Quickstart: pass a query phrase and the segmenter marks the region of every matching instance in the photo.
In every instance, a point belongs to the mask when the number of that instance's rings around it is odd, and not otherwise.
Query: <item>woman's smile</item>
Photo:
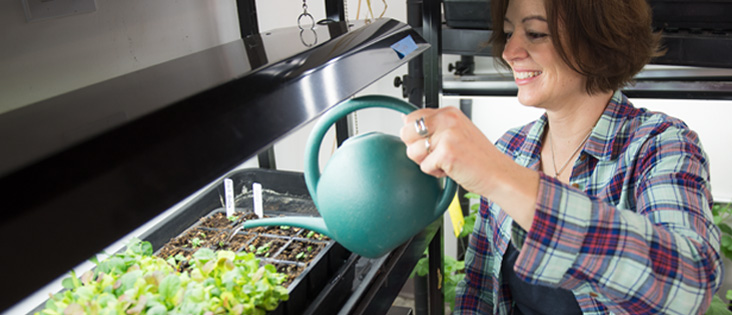
[[[523,85],[527,84],[531,82],[542,74],[542,72],[540,71],[523,71],[514,70],[513,72],[515,81],[517,85]]]

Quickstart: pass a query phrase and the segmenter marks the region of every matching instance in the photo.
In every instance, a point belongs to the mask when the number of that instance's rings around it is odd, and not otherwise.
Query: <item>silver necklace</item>
[[[575,150],[573,153],[560,169],[557,171],[555,155],[554,142],[553,138],[551,135],[551,129],[548,130],[548,134],[551,142],[550,147],[552,155],[552,165],[554,168],[555,175],[553,176],[556,178],[561,174],[588,140],[592,132],[592,127],[584,139]]]

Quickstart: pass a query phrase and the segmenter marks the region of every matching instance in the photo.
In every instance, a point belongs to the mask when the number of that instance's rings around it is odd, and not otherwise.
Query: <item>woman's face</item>
[[[569,68],[557,53],[550,37],[558,34],[549,34],[544,0],[509,0],[507,11],[504,24],[507,40],[502,56],[512,68],[515,81],[518,86],[518,101],[525,105],[546,108],[555,108],[567,103],[571,97],[586,93],[584,85],[585,81],[584,77]]]

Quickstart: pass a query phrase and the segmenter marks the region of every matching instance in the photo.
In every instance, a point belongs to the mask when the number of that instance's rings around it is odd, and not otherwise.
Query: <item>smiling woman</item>
[[[651,10],[645,2],[639,1],[554,1],[546,1],[546,14],[526,17],[520,22],[527,23],[533,20],[542,21],[547,31],[529,34],[536,39],[541,39],[551,34],[561,34],[561,36],[552,36],[551,40],[556,52],[569,67],[587,78],[586,87],[588,93],[619,89],[632,79],[652,58],[663,54],[660,44],[661,33],[651,33]],[[501,56],[508,40],[510,32],[504,28],[504,24],[496,22],[493,27],[491,42],[494,56]],[[508,9],[509,1],[494,1],[493,21],[503,21],[512,24],[503,15]],[[505,67],[510,67],[505,59],[497,59]]]
[[[720,234],[711,215],[712,198],[709,181],[709,161],[697,134],[678,118],[635,107],[620,90],[659,52],[659,35],[652,32],[650,11],[645,0],[493,0],[493,55],[513,72],[520,104],[545,111],[541,118],[507,132],[494,144],[466,117],[453,107],[417,110],[404,117],[401,138],[407,146],[407,155],[427,174],[450,177],[467,190],[482,195],[480,212],[466,255],[466,276],[457,289],[455,314],[698,314],[707,309],[721,283]],[[418,133],[414,126],[417,120],[428,132]]]

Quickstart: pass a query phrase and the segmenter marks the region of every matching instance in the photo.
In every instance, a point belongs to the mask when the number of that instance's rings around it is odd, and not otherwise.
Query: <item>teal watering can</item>
[[[320,146],[324,136],[332,124],[350,113],[365,108],[376,107],[389,108],[406,114],[418,108],[400,99],[386,96],[371,95],[351,99],[336,106],[326,113],[316,124],[308,140],[306,147],[304,176],[307,187],[321,217],[278,217],[244,221],[242,228],[285,225],[303,228],[326,235],[352,252],[368,258],[379,257],[398,247],[440,217],[451,203],[456,190],[456,184],[448,177],[442,190],[439,179],[422,172],[417,164],[407,157],[405,144],[396,136],[374,132],[353,136],[345,141],[329,160],[321,174],[318,162]]]

